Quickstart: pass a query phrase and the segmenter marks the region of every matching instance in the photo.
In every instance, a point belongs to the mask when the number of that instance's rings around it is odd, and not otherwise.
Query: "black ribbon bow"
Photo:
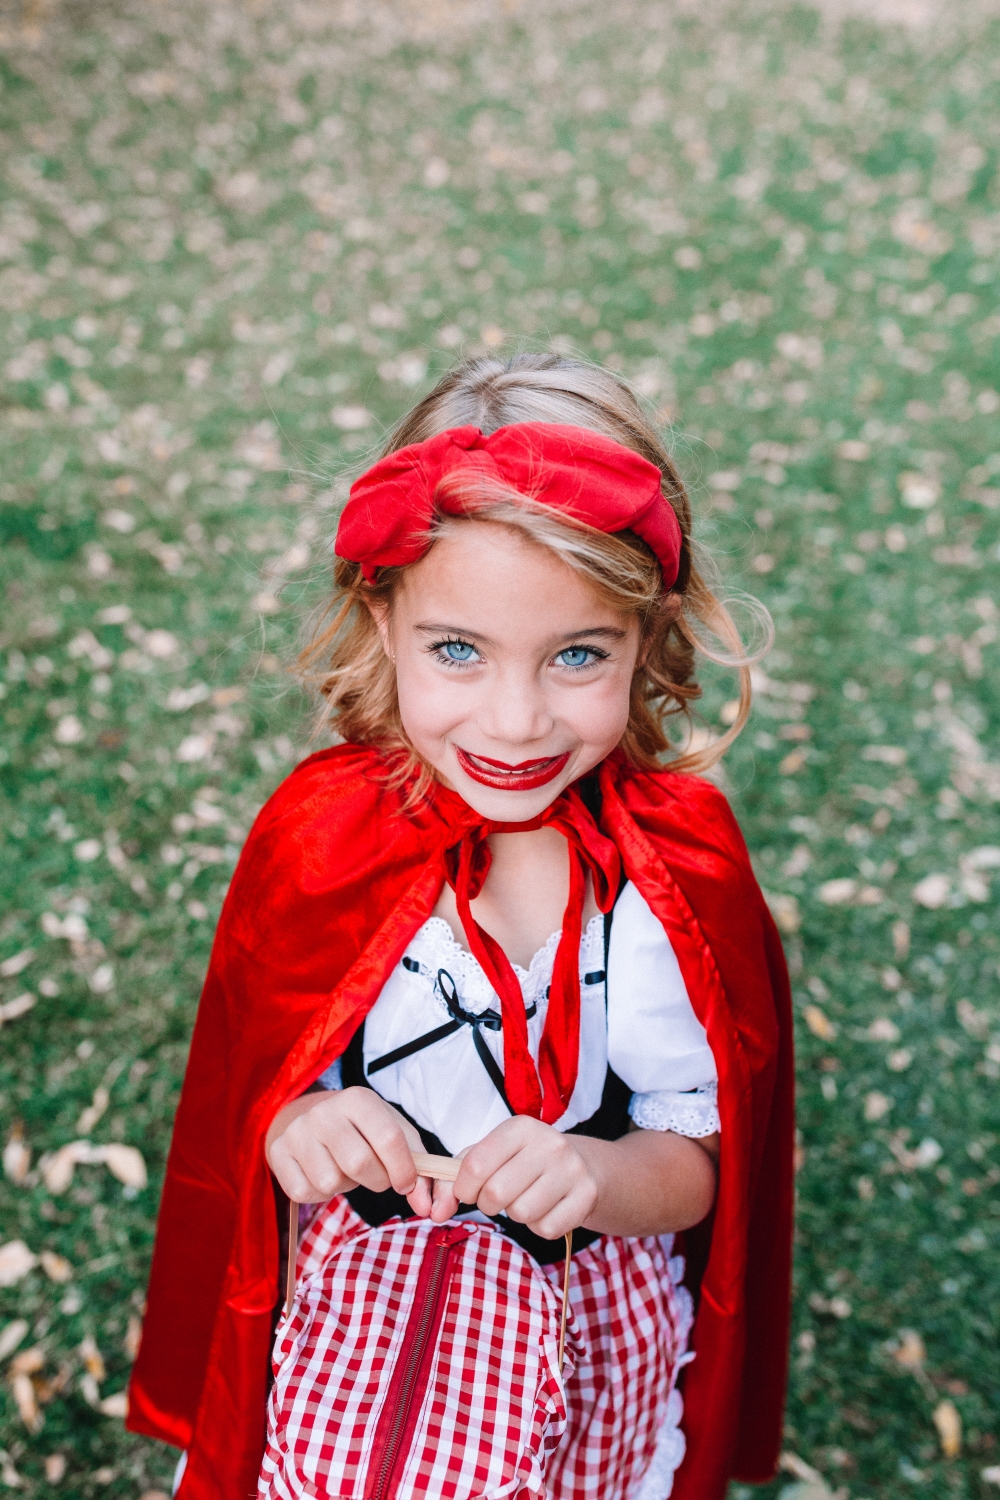
[[[446,969],[437,970],[435,985],[445,1002],[453,1019],[366,1065],[366,1072],[370,1076],[405,1059],[457,1032],[465,1024],[472,1028],[474,1046],[486,1071],[509,1111],[513,1113],[505,1091],[504,1076],[481,1033],[483,1029],[493,1032],[502,1032],[502,1018],[499,1013],[490,1009],[477,1013],[465,1009],[461,1004],[454,979]],[[407,956],[402,959],[403,966],[412,972],[424,972],[429,978],[429,973],[415,960]],[[533,1002],[526,1010],[526,1019],[531,1019],[538,1009]]]

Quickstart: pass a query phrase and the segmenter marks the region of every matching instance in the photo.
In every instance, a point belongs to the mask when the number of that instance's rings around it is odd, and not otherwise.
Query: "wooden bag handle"
[[[413,1152],[413,1161],[418,1176],[436,1180],[452,1182],[456,1180],[461,1166],[461,1159]],[[288,1263],[286,1283],[285,1316],[290,1314],[295,1292],[299,1218],[299,1204],[289,1201]],[[565,1257],[558,1357],[561,1369],[563,1365],[568,1313],[573,1230],[565,1234]]]
[[[453,1181],[457,1178],[461,1163],[459,1159],[413,1152],[414,1165],[419,1176],[445,1181]],[[568,1314],[573,1233],[572,1229],[564,1236],[566,1245],[563,1284],[558,1358],[561,1369],[563,1364]]]

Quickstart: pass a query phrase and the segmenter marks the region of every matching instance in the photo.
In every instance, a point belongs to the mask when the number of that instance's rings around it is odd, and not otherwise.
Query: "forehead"
[[[414,625],[426,616],[436,623],[463,624],[467,629],[503,622],[505,626],[565,633],[601,624],[621,625],[624,616],[589,581],[549,549],[502,523],[469,520],[452,524],[422,559],[406,568],[396,603]]]

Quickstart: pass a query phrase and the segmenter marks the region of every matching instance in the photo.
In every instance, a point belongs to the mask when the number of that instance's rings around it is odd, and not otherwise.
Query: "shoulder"
[[[359,816],[388,799],[398,809],[400,797],[387,787],[384,761],[372,747],[350,744],[342,744],[318,752],[299,763],[285,780],[279,785],[260,811],[253,830],[257,836],[281,824],[292,825],[322,816],[332,808],[356,809]]]
[[[257,875],[272,867],[309,884],[314,879],[325,885],[347,882],[361,869],[370,870],[373,863],[391,860],[394,849],[410,846],[415,851],[427,843],[421,817],[406,814],[401,793],[391,782],[389,765],[375,749],[346,743],[320,752],[300,763],[272,795],[259,814],[250,833],[240,864],[244,874],[251,867]]]
[[[750,874],[751,868],[745,841],[725,794],[713,783],[701,777],[668,769],[640,770],[621,760],[610,768],[613,788],[628,815],[651,840],[668,863],[685,855],[710,858],[719,874],[719,867],[727,867],[733,875],[742,878]]]

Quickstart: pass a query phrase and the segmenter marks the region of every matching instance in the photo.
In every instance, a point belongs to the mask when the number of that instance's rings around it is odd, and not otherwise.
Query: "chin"
[[[453,779],[452,786],[475,811],[491,821],[513,823],[530,821],[545,811],[559,796],[566,783],[558,782],[533,791],[517,792],[493,790],[476,783],[469,778],[461,777],[461,784],[458,778]]]

